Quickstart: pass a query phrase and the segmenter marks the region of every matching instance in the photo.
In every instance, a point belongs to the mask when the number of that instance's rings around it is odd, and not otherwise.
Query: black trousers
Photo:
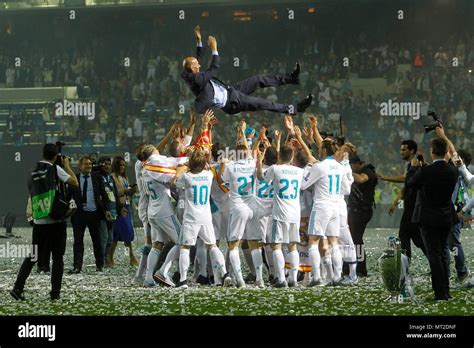
[[[100,221],[101,217],[97,211],[93,212],[76,212],[71,220],[73,227],[74,242],[73,247],[73,265],[75,269],[82,270],[84,251],[84,236],[86,227],[88,228],[92,241],[95,260],[97,268],[103,268],[104,264],[104,259],[100,233]]]
[[[46,253],[52,253],[51,287],[51,294],[59,294],[61,289],[62,280],[64,268],[63,257],[65,252],[67,235],[66,230],[66,222],[61,222],[57,223],[41,225],[36,223],[33,228],[32,239],[33,246],[38,248],[37,259],[41,258]],[[31,254],[30,257],[24,259],[19,272],[14,287],[22,292],[26,281],[30,274],[32,269],[37,261]]]
[[[288,104],[276,103],[266,99],[258,97],[254,97],[250,95],[258,88],[275,87],[288,84],[295,84],[295,81],[288,75],[278,75],[256,75],[237,83],[228,89],[228,99],[226,104],[222,110],[229,114],[235,114],[244,111],[257,111],[264,110],[282,113],[292,113]],[[293,112],[296,113],[296,108]]]
[[[357,274],[364,276],[368,275],[367,274],[366,259],[366,254],[364,246],[363,236],[367,225],[371,219],[373,214],[373,210],[364,210],[348,209],[348,223],[353,240],[356,247],[357,255]]]
[[[443,226],[423,226],[422,224],[421,229],[422,238],[426,248],[427,254],[431,271],[432,287],[435,293],[435,297],[438,299],[445,299],[449,293],[449,265],[450,255],[447,241],[451,226],[447,225]]]
[[[413,241],[414,245],[421,249],[422,252],[427,255],[425,246],[421,235],[421,231],[419,225],[411,222],[412,212],[409,211],[405,212],[404,210],[400,224],[399,233],[399,238],[401,242],[401,247],[406,250],[406,254],[411,260],[412,254],[411,245],[411,241]]]

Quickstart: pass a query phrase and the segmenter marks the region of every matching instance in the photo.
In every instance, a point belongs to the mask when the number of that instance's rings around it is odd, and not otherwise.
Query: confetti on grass
[[[246,316],[279,315],[299,316],[330,315],[362,316],[373,315],[401,316],[406,315],[474,315],[473,300],[473,289],[460,288],[453,280],[452,296],[455,298],[447,303],[437,303],[429,300],[433,297],[428,271],[428,263],[422,254],[415,247],[412,263],[417,303],[390,303],[385,301],[389,294],[385,289],[378,271],[377,259],[381,254],[388,236],[397,234],[396,230],[380,229],[366,231],[366,244],[370,250],[368,264],[370,277],[360,279],[359,284],[353,287],[313,288],[302,287],[287,289],[256,289],[250,285],[248,289],[225,288],[213,288],[194,285],[184,291],[162,287],[151,289],[145,289],[132,283],[134,269],[129,266],[124,253],[119,250],[116,254],[116,267],[101,274],[96,274],[90,239],[85,238],[85,265],[89,265],[81,275],[68,275],[67,271],[72,264],[72,238],[68,238],[68,244],[65,257],[65,271],[61,301],[49,302],[50,275],[38,275],[35,268],[27,282],[25,293],[28,301],[20,302],[13,300],[8,293],[13,284],[22,260],[0,259],[0,315],[97,315],[101,316],[116,315],[162,316],[203,315],[207,316],[220,315],[242,315]],[[474,250],[474,237],[467,232],[463,236],[463,243],[467,256],[468,268],[474,269],[472,254]],[[21,243],[29,242],[31,234],[30,229],[17,229],[15,233],[23,236]],[[248,272],[242,257],[243,272]],[[140,245],[135,241],[134,247],[136,251]]]

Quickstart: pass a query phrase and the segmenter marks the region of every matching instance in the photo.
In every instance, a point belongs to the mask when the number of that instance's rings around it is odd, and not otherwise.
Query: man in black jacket
[[[351,191],[348,200],[348,224],[357,252],[357,274],[360,278],[368,276],[366,264],[366,254],[364,246],[363,236],[367,225],[370,221],[372,217],[375,204],[374,199],[375,188],[378,183],[377,177],[373,165],[362,162],[358,155],[352,155],[349,160],[352,170],[352,174],[354,178],[354,182],[351,187]]]
[[[214,36],[209,36],[208,44],[212,51],[212,58],[210,66],[206,71],[202,72],[200,70],[202,58],[204,51],[201,40],[200,26],[196,26],[194,30],[197,43],[197,48],[196,57],[186,57],[183,61],[183,65],[184,71],[181,75],[196,97],[195,102],[195,110],[199,113],[203,113],[210,108],[219,108],[228,114],[232,115],[244,111],[254,111],[265,110],[288,114],[295,114],[298,112],[304,112],[311,104],[313,96],[309,96],[296,105],[276,103],[266,99],[250,96],[257,88],[274,87],[289,84],[299,84],[299,79],[300,67],[298,63],[295,70],[291,74],[281,75],[257,75],[249,78],[238,83],[233,86],[228,86],[216,77],[217,71],[219,68],[220,58],[217,51],[217,42]]]
[[[451,296],[449,290],[449,252],[447,239],[452,225],[456,223],[457,218],[451,198],[458,178],[458,171],[454,166],[447,163],[445,159],[448,147],[446,140],[440,138],[436,138],[431,141],[431,155],[433,163],[422,168],[418,160],[413,160],[410,170],[416,172],[412,175],[407,175],[407,188],[413,187],[418,190],[417,205],[419,204],[419,209],[415,209],[412,221],[420,224],[423,241],[426,249],[431,271],[432,287],[435,293],[435,301],[448,300]]]
[[[72,274],[80,273],[82,269],[84,249],[84,234],[87,227],[91,236],[96,264],[96,271],[103,271],[104,261],[103,249],[101,245],[100,226],[100,220],[106,219],[107,221],[111,221],[111,213],[107,209],[109,202],[102,178],[97,174],[92,172],[92,162],[89,156],[84,156],[79,161],[80,172],[77,176],[79,183],[79,187],[72,189],[72,194],[77,206],[76,212],[72,215],[71,220],[73,228],[74,239],[73,254],[74,265],[73,269],[68,272]]]

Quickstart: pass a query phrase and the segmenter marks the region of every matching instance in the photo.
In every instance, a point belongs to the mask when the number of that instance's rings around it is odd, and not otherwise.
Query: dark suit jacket
[[[203,113],[212,106],[214,97],[214,90],[210,82],[211,78],[215,78],[218,68],[219,70],[220,57],[217,55],[213,55],[210,66],[206,71],[202,71],[196,74],[190,72],[184,71],[181,76],[190,88],[193,93],[196,97],[195,102],[195,110],[199,113]],[[196,58],[202,66],[202,57],[204,53],[204,47],[197,47]]]
[[[430,165],[423,167],[411,167],[408,172],[406,186],[410,188],[418,189],[416,206],[413,214],[412,221],[421,225],[430,226],[449,226],[455,224],[457,220],[455,209],[451,199],[459,175],[456,167],[444,161],[437,161]]]
[[[109,201],[104,185],[102,178],[96,173],[91,173],[91,177],[93,186],[94,197],[97,210],[101,219],[105,219],[105,212]],[[75,223],[74,222],[75,218],[78,218],[80,214],[84,212],[82,204],[82,188],[80,184],[80,173],[76,173],[79,183],[78,187],[70,187],[71,193],[72,191],[72,196],[76,202],[77,208],[76,212],[73,214],[71,222]]]

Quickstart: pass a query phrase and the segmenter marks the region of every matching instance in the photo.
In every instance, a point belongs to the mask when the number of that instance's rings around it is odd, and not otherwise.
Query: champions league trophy
[[[404,253],[401,248],[401,243],[399,238],[392,236],[388,238],[387,249],[385,249],[382,255],[379,259],[379,266],[384,284],[390,293],[390,296],[385,300],[394,303],[401,303],[406,299],[408,294],[412,302],[415,302],[414,292],[412,286],[412,280],[409,274],[409,258]]]

